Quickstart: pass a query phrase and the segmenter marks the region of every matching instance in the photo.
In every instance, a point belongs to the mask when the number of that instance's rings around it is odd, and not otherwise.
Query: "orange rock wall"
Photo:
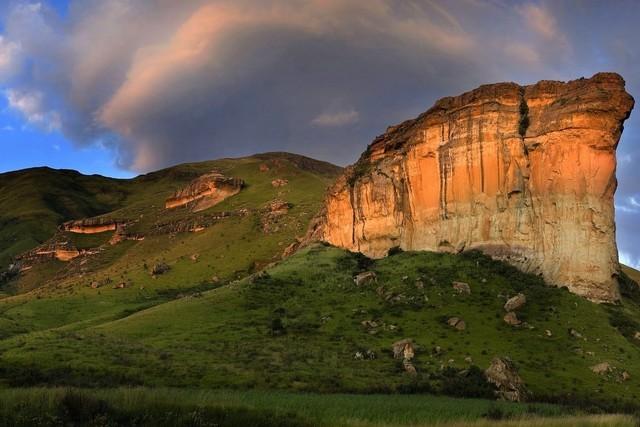
[[[311,232],[315,238],[374,257],[384,256],[391,247],[398,246],[406,250],[458,251],[479,249],[496,258],[506,260],[526,271],[542,274],[549,283],[567,286],[571,291],[596,301],[611,301],[619,298],[616,279],[619,268],[616,248],[613,198],[617,183],[615,150],[622,131],[622,125],[633,107],[633,98],[625,91],[623,78],[613,73],[600,73],[591,78],[566,83],[547,81],[523,87],[513,83],[486,85],[457,97],[444,98],[418,118],[390,128],[373,142],[361,159],[338,180],[328,194],[323,215]]]

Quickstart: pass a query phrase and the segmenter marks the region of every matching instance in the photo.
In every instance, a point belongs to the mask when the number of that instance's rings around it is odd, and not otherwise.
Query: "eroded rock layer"
[[[204,175],[194,180],[186,187],[178,191],[171,197],[166,200],[165,205],[167,209],[189,205],[194,212],[200,211],[216,205],[225,199],[240,192],[244,183],[241,179],[227,177],[217,172],[213,172]]]
[[[72,233],[85,234],[94,234],[118,230],[116,229],[124,223],[115,220],[102,218],[91,218],[87,219],[69,221],[62,224],[59,228],[62,231],[67,231]]]
[[[458,251],[479,249],[496,258],[505,260],[526,271],[542,274],[549,283],[568,287],[571,291],[596,301],[611,301],[619,298],[616,279],[619,268],[616,249],[613,196],[617,185],[615,151],[625,122],[635,102],[625,90],[624,81],[618,74],[600,73],[590,78],[568,82],[544,81],[528,86],[506,83],[485,85],[463,95],[441,99],[429,110],[415,119],[390,128],[373,142],[355,165],[349,168],[329,191],[324,210],[308,236],[373,257],[383,257],[391,247],[409,250]]]

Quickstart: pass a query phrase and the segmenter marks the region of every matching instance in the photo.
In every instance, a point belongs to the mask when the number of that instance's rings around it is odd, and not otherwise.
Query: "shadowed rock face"
[[[324,210],[310,231],[309,239],[320,240],[373,257],[383,257],[390,248],[398,246],[406,250],[457,251],[479,249],[495,258],[507,261],[526,271],[542,274],[549,283],[566,286],[573,292],[596,301],[611,301],[619,298],[616,279],[619,268],[616,249],[613,197],[617,185],[615,149],[634,102],[624,87],[624,80],[616,73],[600,73],[590,78],[568,82],[544,81],[528,86],[506,83],[485,85],[459,96],[441,99],[428,111],[417,118],[390,128],[373,142],[355,165],[347,169],[328,193]]]

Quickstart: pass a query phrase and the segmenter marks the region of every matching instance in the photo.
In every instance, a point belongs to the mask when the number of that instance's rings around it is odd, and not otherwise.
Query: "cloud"
[[[50,132],[61,129],[61,118],[59,113],[55,111],[46,109],[43,101],[44,97],[42,93],[35,91],[32,92],[10,89],[6,91],[6,96],[9,107],[21,113],[29,123],[36,125]]]
[[[620,263],[636,269],[640,269],[640,258],[632,255],[626,252],[621,252],[619,253],[619,257]]]
[[[359,118],[359,113],[353,109],[348,110],[333,112],[328,112],[320,114],[313,119],[311,123],[317,126],[328,127],[338,127],[347,125],[352,124],[357,122]]]
[[[519,7],[519,12],[524,19],[526,24],[536,33],[540,36],[549,41],[561,38],[564,38],[559,32],[555,18],[550,11],[543,6],[529,3]]]
[[[0,35],[0,80],[5,80],[11,77],[17,73],[19,66],[20,46],[16,43],[8,40]]]

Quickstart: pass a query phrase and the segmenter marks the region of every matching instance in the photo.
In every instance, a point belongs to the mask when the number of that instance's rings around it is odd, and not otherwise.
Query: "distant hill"
[[[6,268],[11,258],[42,243],[52,236],[59,224],[68,219],[90,217],[108,212],[121,207],[129,195],[129,182],[95,175],[87,176],[71,170],[56,170],[48,168],[34,168],[0,174],[0,271]]]
[[[45,286],[75,286],[80,278],[84,286],[96,281],[124,283],[128,286],[138,286],[149,278],[154,264],[165,263],[177,270],[184,269],[185,286],[203,281],[235,278],[279,258],[287,246],[304,234],[308,221],[318,209],[326,188],[342,169],[331,164],[288,153],[266,153],[244,158],[219,160],[179,165],[127,180],[82,175],[77,172],[44,168],[24,170],[0,175],[0,220],[3,224],[0,233],[0,272],[6,269],[12,258],[19,257],[22,274],[0,287],[0,292],[14,294]],[[244,182],[240,193],[206,210],[196,212],[189,206],[173,209],[166,209],[165,201],[177,191],[188,187],[193,180],[212,171]],[[81,234],[58,229],[68,220],[90,223],[123,223],[121,241],[113,246],[114,231],[91,234]],[[68,262],[36,255],[57,250],[83,252],[80,256]],[[282,202],[284,211],[269,213],[269,204],[275,201]]]
[[[632,279],[636,282],[640,284],[640,271],[634,269],[628,266],[622,265],[622,268],[625,273]]]

